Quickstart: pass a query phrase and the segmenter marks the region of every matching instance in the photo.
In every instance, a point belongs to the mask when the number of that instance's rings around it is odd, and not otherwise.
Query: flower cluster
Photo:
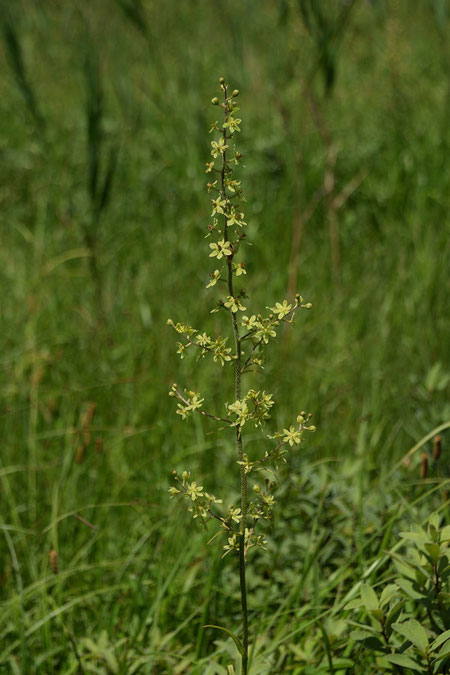
[[[189,352],[195,351],[199,358],[210,354],[214,363],[233,366],[235,386],[234,399],[224,405],[226,412],[220,416],[203,409],[204,399],[199,393],[173,385],[169,394],[177,399],[177,413],[184,419],[195,413],[220,423],[221,427],[232,431],[236,439],[237,457],[241,479],[241,504],[224,507],[221,500],[206,492],[201,484],[191,480],[188,472],[183,472],[181,479],[174,473],[176,487],[169,488],[171,496],[180,495],[185,499],[193,516],[204,524],[213,519],[221,524],[219,532],[228,536],[224,548],[224,555],[240,550],[240,566],[250,548],[266,546],[265,536],[256,532],[258,523],[269,520],[276,501],[273,493],[276,485],[272,478],[280,463],[285,462],[288,450],[302,443],[304,431],[315,431],[309,423],[310,416],[302,412],[297,418],[297,424],[287,426],[267,438],[276,440],[272,449],[267,449],[257,458],[250,458],[244,450],[243,435],[245,425],[249,422],[260,428],[269,419],[274,403],[272,395],[263,390],[251,389],[242,391],[241,379],[249,372],[259,371],[262,367],[265,348],[276,337],[282,324],[293,324],[296,313],[300,308],[309,309],[312,304],[306,303],[298,293],[293,300],[284,299],[267,308],[268,312],[252,314],[247,308],[248,296],[241,283],[246,280],[247,268],[241,257],[241,245],[246,243],[246,223],[242,205],[244,199],[240,181],[234,174],[236,166],[241,164],[242,156],[233,146],[235,134],[240,132],[241,126],[236,99],[239,93],[236,89],[229,95],[227,86],[222,77],[219,81],[222,99],[214,97],[211,103],[223,111],[223,122],[215,121],[209,130],[217,136],[211,140],[211,159],[205,164],[209,180],[206,187],[211,199],[211,218],[205,237],[209,238],[207,253],[215,268],[210,273],[206,288],[225,289],[212,312],[227,311],[235,347],[229,346],[228,337],[213,337],[186,324],[167,321],[179,336],[177,351],[182,359]],[[251,498],[247,497],[247,480],[251,481]]]
[[[205,333],[200,333],[195,329],[188,325],[181,323],[174,323],[172,319],[168,319],[167,324],[173,327],[176,332],[182,335],[184,342],[177,342],[177,352],[182,360],[187,350],[191,347],[196,347],[200,349],[199,356],[204,357],[208,352],[212,354],[214,362],[218,362],[223,366],[227,361],[231,361],[233,357],[232,350],[227,344],[228,338],[224,338],[220,336],[214,339],[209,336]]]
[[[242,400],[238,400],[231,404],[226,403],[227,412],[236,416],[232,423],[233,425],[242,427],[249,420],[254,421],[256,427],[261,425],[265,420],[270,418],[269,411],[274,404],[272,398],[272,394],[268,394],[264,391],[261,392],[250,389],[246,395]]]
[[[304,303],[301,296],[297,294],[293,303],[289,303],[285,300],[276,303],[274,307],[267,307],[273,313],[264,318],[261,314],[248,316],[244,315],[241,321],[241,325],[247,331],[242,340],[251,340],[253,345],[250,355],[244,364],[243,372],[250,367],[260,367],[262,364],[262,348],[269,343],[269,341],[277,336],[276,328],[282,323],[293,324],[294,316],[299,308],[311,309],[311,303]]]
[[[219,132],[219,138],[211,141],[211,153],[213,160],[206,163],[206,173],[217,175],[217,180],[210,180],[207,184],[208,191],[217,193],[211,199],[211,214],[212,222],[208,227],[207,236],[215,235],[217,239],[209,244],[210,252],[208,256],[222,262],[228,275],[242,276],[246,274],[245,264],[235,260],[241,241],[246,239],[243,230],[246,225],[244,212],[236,200],[242,204],[244,200],[240,181],[233,176],[233,168],[241,162],[242,154],[231,150],[235,134],[241,131],[241,120],[237,115],[239,109],[236,100],[240,92],[236,89],[229,96],[227,87],[222,78],[219,82],[223,98],[223,103],[215,96],[210,103],[223,109],[224,119],[222,124],[215,120],[209,132]],[[229,294],[217,304],[222,307],[234,314],[247,308],[240,301],[245,294],[241,293]],[[224,270],[216,269],[212,272],[207,288],[214,286],[224,275]]]
[[[254,535],[254,528],[245,528],[244,538],[246,551],[253,547],[260,547],[266,549],[267,540],[265,539],[263,535]],[[225,552],[222,557],[224,557],[230,552],[239,550],[239,545],[238,536],[235,534],[228,538],[228,543],[222,547]]]
[[[220,516],[212,511],[211,506],[215,504],[221,504],[222,500],[217,498],[213,495],[208,493],[204,490],[202,485],[198,485],[195,481],[189,482],[190,472],[183,471],[181,481],[175,471],[174,477],[179,487],[170,487],[169,492],[171,497],[181,494],[189,502],[188,511],[192,513],[193,518],[200,518],[204,521],[215,518],[225,522]]]
[[[201,409],[204,398],[200,398],[200,395],[192,391],[185,390],[184,396],[180,394],[176,384],[173,384],[170,392],[169,393],[170,396],[177,396],[182,402],[177,404],[177,414],[180,414],[183,420],[185,420],[193,412]]]

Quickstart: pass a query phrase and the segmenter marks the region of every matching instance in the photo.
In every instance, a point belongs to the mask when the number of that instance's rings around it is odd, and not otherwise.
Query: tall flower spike
[[[212,161],[206,162],[206,173],[214,173],[214,180],[208,180],[207,191],[213,193],[211,219],[206,236],[211,237],[207,250],[214,266],[206,286],[222,293],[213,311],[221,311],[228,319],[234,345],[227,336],[211,336],[184,323],[168,322],[178,335],[177,350],[181,358],[194,350],[200,357],[212,357],[212,362],[225,369],[230,365],[233,370],[234,391],[232,401],[225,404],[225,413],[214,414],[204,409],[204,397],[188,388],[182,390],[174,383],[169,394],[177,400],[177,412],[183,420],[193,415],[200,415],[216,422],[234,436],[240,483],[240,503],[221,506],[222,501],[209,494],[197,480],[191,480],[189,472],[183,471],[180,479],[174,471],[175,484],[169,491],[171,497],[184,500],[193,518],[205,527],[213,520],[219,525],[219,534],[227,534],[222,556],[238,554],[242,623],[241,675],[247,675],[248,661],[248,631],[246,569],[248,551],[266,547],[266,538],[256,530],[270,518],[276,501],[272,493],[276,484],[267,480],[257,481],[261,471],[268,469],[273,475],[273,468],[286,461],[286,455],[303,441],[303,431],[314,431],[312,424],[308,426],[309,416],[302,412],[297,418],[297,425],[288,425],[268,437],[277,440],[258,458],[250,458],[244,450],[244,435],[249,426],[263,427],[270,418],[274,402],[271,394],[263,390],[250,389],[243,392],[242,380],[247,373],[262,371],[264,350],[277,335],[277,328],[281,323],[292,324],[297,309],[310,307],[298,293],[291,302],[285,299],[268,308],[271,313],[265,316],[257,312],[242,316],[248,302],[248,296],[241,284],[246,279],[247,269],[241,258],[242,252],[241,244],[245,244],[245,215],[240,205],[244,200],[240,180],[234,176],[235,169],[241,162],[242,154],[234,148],[234,140],[242,125],[236,101],[239,92],[236,88],[231,95],[224,78],[219,78],[220,96],[211,100],[212,105],[223,111],[223,120],[212,124],[210,132],[217,135],[211,142]],[[252,488],[251,499],[248,495],[249,480]]]

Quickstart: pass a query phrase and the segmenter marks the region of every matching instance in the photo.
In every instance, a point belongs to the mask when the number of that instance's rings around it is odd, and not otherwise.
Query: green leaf
[[[399,590],[397,585],[395,584],[388,584],[383,590],[380,597],[380,607],[384,607],[392,598],[398,591]]]
[[[404,667],[423,672],[426,670],[419,664],[418,664],[412,659],[408,656],[404,654],[391,654],[383,657],[390,663]]]
[[[386,617],[385,626],[386,631],[390,634],[391,630],[391,626],[393,622],[395,622],[398,618],[405,603],[405,600],[401,600],[395,604],[389,611]]]
[[[233,632],[226,628],[220,626],[214,625],[208,625],[210,624],[203,626],[203,628],[208,628],[208,627],[217,629],[222,631],[226,633],[232,638],[235,643],[238,650],[241,655],[245,655],[245,650],[243,645],[241,641]]]
[[[446,525],[441,531],[440,534],[440,538],[441,542],[448,541],[450,540],[450,525]]]
[[[422,625],[416,619],[411,619],[402,623],[396,623],[392,626],[395,631],[406,638],[423,653],[427,652],[429,642],[427,635]]]
[[[390,553],[394,560],[394,563],[399,573],[402,577],[406,577],[411,579],[415,579],[413,567],[406,561],[402,558],[396,554]],[[395,582],[398,583],[398,581]]]
[[[339,657],[334,659],[333,660],[333,666],[335,669],[352,668],[355,664],[353,660],[348,658],[343,657]]]
[[[373,634],[368,631],[360,630],[355,630],[350,633],[350,639],[356,641],[361,641],[366,639],[369,637],[373,637]]]
[[[435,512],[430,515],[428,522],[428,530],[434,529],[436,531],[440,530],[439,529],[439,514]]]
[[[436,661],[440,660],[446,657],[450,654],[450,642],[446,642],[438,654],[435,660]]]
[[[350,601],[345,605],[344,610],[347,610],[358,609],[365,605],[361,599],[354,599]]]
[[[450,638],[450,630],[447,630],[436,638],[431,645],[431,650],[435,650],[439,647],[447,640]]]
[[[424,598],[424,593],[419,592],[415,589],[413,584],[409,580],[405,579],[397,579],[396,582],[398,586],[402,589],[407,596],[415,600]]]
[[[441,550],[439,544],[435,543],[425,543],[425,548],[433,563],[437,563],[439,559],[441,554]]]
[[[370,611],[371,610],[375,610],[379,609],[379,603],[378,598],[375,592],[371,586],[367,584],[361,584],[361,598],[366,609]]]
[[[406,540],[411,541],[420,546],[422,546],[430,540],[424,531],[420,530],[415,532],[411,531],[412,532],[400,532],[399,534],[401,538]]]
[[[375,610],[370,610],[370,614],[379,621],[382,622],[384,615],[383,610],[379,609],[373,609]]]

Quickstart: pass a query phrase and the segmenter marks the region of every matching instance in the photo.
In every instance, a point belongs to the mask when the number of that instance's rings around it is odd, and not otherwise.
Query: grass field
[[[234,563],[168,495],[172,470],[189,468],[214,491],[238,499],[238,477],[232,441],[201,418],[182,422],[167,394],[173,380],[206,392],[217,409],[232,397],[232,383],[205,362],[178,359],[168,317],[213,330],[217,321],[205,283],[211,270],[204,234],[210,211],[203,167],[210,154],[209,126],[216,113],[209,103],[221,74],[240,91],[242,181],[246,196],[248,291],[256,307],[299,293],[314,306],[272,347],[264,373],[253,384],[275,393],[274,428],[282,428],[300,408],[312,413],[317,430],[290,459],[278,492],[278,505],[267,551],[255,553],[249,565],[252,674],[380,674],[377,657],[350,637],[346,604],[364,578],[380,590],[396,574],[388,552],[399,544],[399,533],[437,510],[448,524],[450,337],[449,287],[450,103],[449,3],[445,0],[308,1],[304,0],[104,0],[59,3],[53,0],[1,0],[0,139],[0,421],[0,673],[118,673],[227,674],[227,665],[239,668],[234,641],[202,625],[220,624],[240,633],[239,586]],[[442,436],[441,458],[432,459],[433,438]],[[423,452],[428,453],[428,472],[423,471]]]

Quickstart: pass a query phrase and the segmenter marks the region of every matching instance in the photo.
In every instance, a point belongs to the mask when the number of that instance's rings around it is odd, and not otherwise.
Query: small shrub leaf
[[[366,609],[370,611],[379,609],[379,603],[378,598],[375,592],[371,586],[367,584],[361,584],[361,598]]]
[[[425,543],[425,548],[433,563],[436,563],[439,559],[441,554],[441,550],[439,544],[435,543]]]
[[[431,645],[431,650],[435,650],[439,647],[450,638],[450,630],[447,630],[435,639]]]
[[[344,610],[349,610],[358,609],[364,606],[362,599],[357,598],[359,599],[354,599],[350,601],[345,605]]]
[[[440,537],[441,542],[449,541],[450,539],[450,525],[447,525],[441,530]]]
[[[428,648],[428,637],[422,625],[416,619],[411,619],[402,623],[396,623],[392,625],[393,628],[396,632],[405,637],[422,652],[426,653]]]
[[[423,593],[417,591],[414,587],[413,583],[406,579],[397,579],[396,582],[398,586],[402,589],[407,596],[414,600],[422,599],[424,597]]]
[[[333,667],[336,669],[352,668],[355,664],[355,662],[351,659],[343,657],[339,658],[337,658],[333,659]]]
[[[408,656],[404,654],[391,654],[384,656],[385,660],[392,664],[397,665],[415,670],[422,672],[425,672],[425,670],[420,664],[416,663],[413,659]]]
[[[373,636],[369,631],[361,630],[355,630],[350,633],[350,639],[354,640],[355,641],[361,641]]]
[[[383,590],[380,597],[380,607],[384,607],[392,598],[398,591],[399,590],[397,585],[395,584],[388,584]]]
[[[440,660],[446,657],[450,654],[450,642],[446,642],[441,649],[435,660],[436,661]]]
[[[405,603],[405,600],[401,600],[395,604],[389,611],[386,617],[385,627],[387,631],[390,631],[392,625],[398,618],[400,614]]]

